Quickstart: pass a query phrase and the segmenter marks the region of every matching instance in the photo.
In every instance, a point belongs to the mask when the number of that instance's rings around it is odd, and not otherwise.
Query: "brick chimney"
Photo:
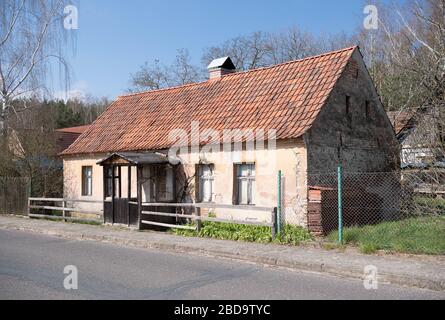
[[[222,76],[236,72],[236,69],[230,57],[222,57],[224,58],[219,58],[214,60],[209,64],[207,68],[209,71],[209,80],[220,79]]]

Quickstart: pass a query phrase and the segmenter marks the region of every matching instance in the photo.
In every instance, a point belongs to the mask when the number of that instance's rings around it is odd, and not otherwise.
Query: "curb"
[[[178,253],[184,253],[196,255],[204,255],[219,258],[223,258],[266,265],[266,266],[279,267],[308,272],[324,274],[345,278],[358,279],[363,280],[363,270],[352,266],[348,268],[341,268],[324,263],[310,263],[299,260],[276,258],[253,254],[244,254],[237,252],[231,252],[224,250],[215,250],[203,248],[198,248],[184,244],[172,244],[158,241],[152,242],[105,235],[89,235],[69,232],[49,231],[37,228],[8,225],[0,225],[0,229],[7,230],[14,230],[42,234],[70,240],[92,241],[119,245],[145,249],[155,249]],[[378,279],[380,283],[386,283],[431,290],[436,291],[445,291],[445,280],[439,280],[431,279],[417,275],[397,274],[391,273],[379,272]]]

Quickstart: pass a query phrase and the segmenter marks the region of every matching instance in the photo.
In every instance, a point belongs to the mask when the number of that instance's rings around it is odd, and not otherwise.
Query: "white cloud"
[[[53,96],[56,99],[60,99],[66,101],[72,99],[77,99],[84,100],[87,96],[88,90],[88,86],[86,81],[82,80],[78,81],[73,84],[72,88],[66,91],[56,91]]]

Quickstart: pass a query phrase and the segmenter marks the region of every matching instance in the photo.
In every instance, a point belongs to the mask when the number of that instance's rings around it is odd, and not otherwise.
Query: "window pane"
[[[91,196],[92,194],[92,180],[91,173],[90,171],[90,175],[87,179],[87,195]]]
[[[82,167],[82,192],[82,196],[91,196],[92,194],[92,167],[90,166],[86,166]]]
[[[207,202],[213,201],[212,200],[211,181],[207,179],[203,180],[202,181],[202,201]]]
[[[209,202],[213,201],[213,164],[203,164],[199,166],[199,174],[200,190],[199,195],[200,201],[205,202]]]
[[[254,184],[255,174],[255,164],[241,164],[236,166],[238,183],[238,204],[253,204],[254,202],[253,196],[255,188],[255,182]]]
[[[257,203],[255,201],[255,180],[253,179],[249,182],[251,183],[250,194],[250,200],[251,200],[249,204],[253,204]]]
[[[173,168],[164,166],[160,166],[162,167],[158,167],[157,174],[157,186],[156,184],[157,199],[163,201],[170,201],[174,199],[174,173]]]
[[[240,179],[239,182],[239,187],[238,191],[239,197],[239,204],[248,204],[248,181],[244,179]]]

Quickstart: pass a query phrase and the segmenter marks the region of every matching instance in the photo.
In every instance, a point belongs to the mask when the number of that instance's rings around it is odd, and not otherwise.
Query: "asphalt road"
[[[313,273],[305,273],[207,257],[185,255],[122,247],[93,242],[73,241],[22,232],[0,230],[0,299],[199,299],[386,299],[445,299],[445,293],[380,284],[378,290],[365,290],[362,281],[337,278]],[[65,290],[63,283],[66,276],[63,272],[66,265],[76,265],[78,272],[78,290]]]

